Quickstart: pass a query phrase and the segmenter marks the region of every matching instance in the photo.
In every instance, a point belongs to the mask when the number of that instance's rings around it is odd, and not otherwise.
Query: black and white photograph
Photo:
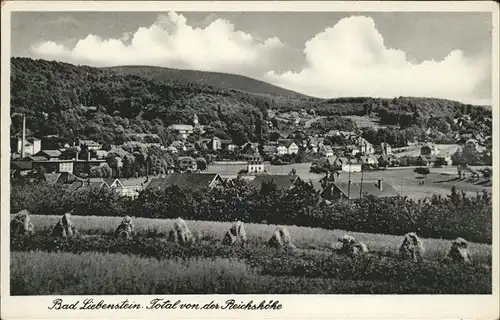
[[[43,306],[44,312],[62,309],[151,309],[165,309],[181,295],[229,295],[215,303],[185,305],[185,309],[280,309],[286,295],[496,295],[494,257],[498,180],[498,121],[498,43],[493,41],[498,8],[491,4],[486,9],[465,11],[393,10],[388,5],[368,12],[360,6],[347,10],[245,10],[224,10],[224,6],[181,9],[164,3],[160,11],[152,3],[147,11],[83,9],[10,10],[9,51],[2,50],[2,66],[8,65],[7,75],[2,71],[2,194],[2,248],[7,259],[7,296],[54,296],[53,303]],[[108,305],[100,299],[87,299],[83,296],[127,296],[128,301]],[[243,300],[238,295],[266,295],[266,299]],[[152,296],[147,302],[134,302],[133,295]],[[69,303],[65,296],[82,296]],[[16,4],[5,2],[1,11]]]

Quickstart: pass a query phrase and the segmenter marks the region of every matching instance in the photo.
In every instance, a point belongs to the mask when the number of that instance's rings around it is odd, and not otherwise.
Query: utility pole
[[[364,172],[363,169],[363,165],[361,165],[361,177],[360,192],[360,199],[362,198],[362,194],[363,182],[363,176]]]
[[[349,160],[349,168],[348,183],[348,199],[350,199],[350,195],[351,183],[351,160]]]
[[[21,156],[23,160],[25,156],[25,150],[26,132],[26,121],[25,116],[26,115],[22,114],[23,120],[22,137]]]

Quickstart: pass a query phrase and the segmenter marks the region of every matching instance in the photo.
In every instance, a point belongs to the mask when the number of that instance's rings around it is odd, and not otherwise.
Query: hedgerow
[[[173,187],[162,190],[144,190],[134,199],[123,197],[111,190],[90,188],[71,193],[62,187],[41,184],[14,185],[11,189],[11,213],[27,208],[32,214],[58,215],[72,210],[75,215],[121,216],[128,215],[137,217],[171,219],[179,217],[191,220],[220,221],[229,221],[240,220],[244,222],[295,225],[362,232],[401,235],[408,232],[417,232],[421,237],[451,239],[462,237],[470,241],[484,243],[491,243],[492,235],[492,196],[486,192],[471,197],[452,189],[450,195],[445,197],[437,195],[417,201],[404,197],[392,198],[382,198],[366,197],[356,200],[340,200],[328,205],[320,204],[318,195],[308,183],[299,184],[286,194],[272,188],[257,190],[244,181],[236,181],[234,185],[194,192]]]

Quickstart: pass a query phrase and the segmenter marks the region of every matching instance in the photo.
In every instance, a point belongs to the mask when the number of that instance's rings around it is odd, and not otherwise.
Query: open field
[[[58,216],[33,216],[36,235],[12,237],[10,242],[11,258],[11,295],[96,294],[274,294],[278,293],[297,294],[401,294],[405,293],[422,294],[447,294],[470,293],[483,294],[491,292],[491,245],[470,243],[470,250],[474,263],[466,265],[443,260],[450,246],[450,241],[438,239],[422,239],[426,250],[422,264],[399,260],[396,255],[402,237],[377,234],[349,233],[368,245],[370,252],[363,256],[351,258],[338,253],[336,239],[345,233],[339,230],[328,230],[289,226],[293,241],[298,247],[298,251],[288,252],[267,247],[265,244],[276,226],[252,224],[244,225],[250,242],[245,248],[225,246],[220,240],[231,224],[224,222],[186,221],[196,238],[194,243],[182,246],[166,240],[166,232],[173,227],[173,220],[145,219],[133,219],[137,232],[131,240],[112,238],[112,232],[122,218],[116,217],[73,216],[72,221],[80,233],[77,237],[66,239],[53,238],[48,235]]]
[[[371,251],[386,256],[395,256],[404,237],[400,236],[351,232],[339,230],[330,230],[293,226],[287,226],[297,247],[304,250],[328,250],[338,245],[337,239],[346,234],[354,236],[357,240],[365,243]],[[73,216],[72,221],[82,235],[112,235],[122,218],[118,217]],[[205,239],[219,245],[225,233],[231,226],[231,222],[195,221],[188,220],[187,223],[189,228],[198,239]],[[133,222],[136,229],[136,233],[142,237],[164,238],[173,226],[175,220],[165,219],[134,218]],[[261,248],[272,235],[277,226],[260,224],[245,224],[245,228],[250,245]],[[449,249],[452,241],[441,239],[421,239],[426,249],[425,258],[432,260],[439,260],[445,256]],[[60,218],[59,216],[53,216],[31,215],[36,233],[47,234]],[[470,253],[476,261],[487,262],[491,260],[491,245],[475,243],[469,243]]]
[[[349,118],[355,122],[357,127],[359,128],[370,127],[377,129],[383,127],[379,123],[378,119],[366,116],[360,116],[353,115],[349,116],[344,117]]]
[[[414,157],[422,155],[421,154],[421,149],[422,145],[414,145],[416,146],[411,146],[399,148],[394,148],[392,149],[393,153],[397,155],[398,157],[405,156],[410,156]],[[439,150],[441,154],[449,155],[449,156],[453,155],[458,148],[460,148],[460,145],[456,144],[435,144],[435,145]]]
[[[474,195],[478,192],[482,192],[483,189],[491,192],[492,188],[491,183],[487,183],[482,179],[475,182],[469,182],[468,178],[460,180],[457,179],[457,171],[455,166],[438,168],[430,168],[430,173],[425,179],[413,172],[414,168],[410,167],[389,168],[388,170],[366,171],[363,174],[363,181],[367,183],[371,182],[375,182],[380,178],[389,183],[401,194],[409,197],[415,199],[432,196],[434,194],[446,195],[450,193],[450,190],[454,185],[458,191],[463,191],[470,195]],[[297,163],[299,164],[281,165],[271,165],[269,164],[265,167],[269,174],[288,174],[292,169],[296,170],[298,176],[305,181],[312,181],[317,183],[325,174],[310,173],[310,163]],[[219,173],[222,177],[235,177],[239,171],[246,168],[245,164],[217,164],[215,165],[209,165],[207,172]],[[351,173],[351,180],[356,183],[360,183],[361,179],[361,173]],[[338,181],[348,181],[349,174],[341,171]],[[418,184],[422,181],[425,181],[423,185]]]

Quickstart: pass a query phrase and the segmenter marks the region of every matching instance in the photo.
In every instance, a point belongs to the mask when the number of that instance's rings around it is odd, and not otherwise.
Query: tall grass
[[[234,293],[236,289],[247,287],[247,282],[253,280],[254,272],[244,263],[228,259],[215,258],[213,259],[201,258],[159,260],[151,258],[141,258],[137,256],[118,254],[107,254],[92,252],[88,252],[77,255],[69,253],[26,252],[12,252],[11,257],[11,294],[35,295],[96,294],[130,294],[179,293],[186,294],[195,293],[202,294],[225,293]]]
[[[231,258],[190,257],[185,259],[173,258],[162,260],[140,257],[133,255],[88,252],[83,254],[36,252],[11,252],[11,295],[120,294],[228,294],[299,293],[303,294],[334,293],[338,294],[371,293],[386,294],[403,293],[438,294],[491,293],[491,271],[479,265],[442,264],[431,262],[416,265],[411,263],[399,262],[395,259],[370,257],[355,259],[339,256],[317,255],[305,253],[294,256],[272,253],[268,251],[260,251],[247,258],[237,261]]]
[[[339,237],[345,234],[353,235],[357,240],[366,243],[370,251],[390,256],[396,255],[403,240],[403,236],[350,232],[339,230],[328,230],[317,228],[287,226],[292,236],[293,242],[301,249],[324,250],[336,245]],[[78,216],[73,216],[71,220],[81,233],[89,235],[111,235],[120,222],[122,218],[118,217]],[[230,227],[232,223],[226,222],[198,221],[187,220],[189,229],[200,239],[213,240],[221,240],[225,233]],[[165,237],[174,224],[174,220],[168,219],[158,219],[134,218],[133,221],[138,235],[144,237]],[[277,225],[252,224],[244,224],[251,246],[262,246],[272,235]],[[425,255],[427,259],[439,260],[446,255],[451,245],[451,241],[442,239],[422,239],[426,250]],[[37,233],[46,233],[55,225],[60,218],[59,216],[31,215]],[[470,242],[469,251],[475,260],[484,261],[491,261],[491,245]]]

